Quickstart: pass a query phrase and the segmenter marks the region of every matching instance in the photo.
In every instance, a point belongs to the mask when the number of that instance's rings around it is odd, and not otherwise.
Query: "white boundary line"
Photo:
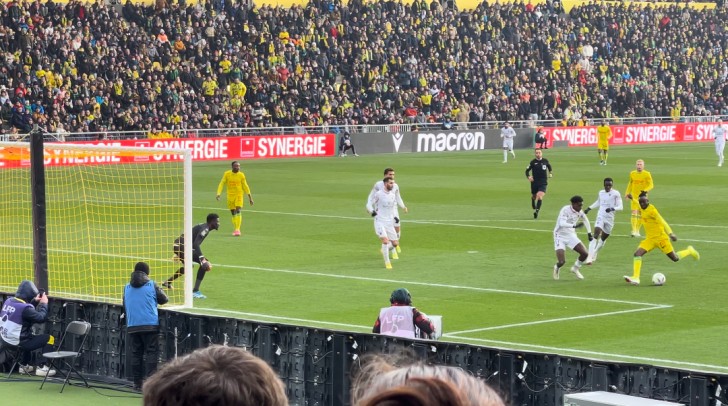
[[[529,326],[556,322],[567,321],[600,317],[631,313],[646,311],[665,309],[674,307],[670,305],[665,305],[657,307],[651,307],[602,313],[598,313],[576,316],[551,319],[528,322],[509,324],[498,326],[488,327],[476,329],[457,331],[446,334],[446,336],[456,337],[464,334],[476,332],[490,331],[518,327]]]
[[[563,356],[565,353],[578,354],[582,356],[599,357],[610,362],[614,362],[614,359],[621,359],[644,362],[652,364],[669,364],[679,366],[684,366],[697,367],[722,371],[728,371],[728,366],[724,366],[708,364],[704,364],[685,361],[678,361],[665,359],[634,356],[576,349],[528,344],[504,341],[484,339],[479,339],[463,337],[456,337],[460,340],[493,345],[513,351],[513,347],[520,348],[528,348],[542,352],[549,352],[558,353]],[[449,337],[451,334],[443,334],[443,337]]]

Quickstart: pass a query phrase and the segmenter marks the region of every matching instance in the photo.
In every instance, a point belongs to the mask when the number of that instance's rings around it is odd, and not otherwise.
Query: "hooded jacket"
[[[127,320],[127,333],[148,332],[154,332],[159,330],[158,305],[162,305],[168,303],[168,298],[159,286],[149,279],[148,274],[148,266],[144,267],[137,264],[135,271],[131,273],[130,281],[125,288],[123,301]]]
[[[32,281],[24,280],[19,286],[15,297],[9,298],[4,302],[0,316],[0,328],[2,331],[0,335],[4,341],[14,345],[29,339],[33,337],[31,329],[32,325],[36,323],[43,323],[47,320],[48,312],[48,308],[47,304],[38,304],[37,307],[32,305],[32,301],[38,294],[38,289]],[[20,313],[20,317],[14,315],[14,313]]]

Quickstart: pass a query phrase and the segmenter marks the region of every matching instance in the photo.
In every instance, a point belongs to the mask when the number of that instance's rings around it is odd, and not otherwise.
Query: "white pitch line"
[[[625,359],[645,362],[653,365],[661,363],[666,364],[681,365],[718,370],[728,371],[728,366],[724,366],[663,359],[633,356],[593,351],[568,348],[537,345],[513,342],[494,340],[463,337],[453,337],[461,340],[493,345],[502,347],[511,351],[515,347],[535,349],[541,352],[549,352],[558,353],[563,356],[566,353],[570,353],[587,355],[593,357],[601,357],[608,360],[612,359]],[[443,334],[443,337],[450,337],[450,334]]]
[[[613,299],[573,296],[543,293],[536,292],[516,291],[509,290],[445,284],[414,281],[407,281],[388,279],[346,275],[279,269],[234,265],[221,265],[219,264],[215,267],[223,267],[227,268],[255,270],[267,272],[286,273],[291,274],[354,280],[373,282],[379,282],[436,287],[484,292],[521,295],[544,297],[558,299],[590,301],[640,306],[656,308],[669,307],[670,305],[657,304]]]
[[[530,220],[507,219],[493,220],[419,220],[407,219],[407,223],[427,225],[440,225],[444,226],[474,228],[491,229],[551,233],[553,232],[551,228],[545,230],[541,229],[518,227],[494,226],[478,224],[461,224],[466,221],[475,222],[534,222]],[[371,221],[371,218],[364,216],[344,216],[302,213],[254,210],[247,210],[245,211],[262,214],[283,215],[302,217],[308,217],[338,219],[347,220],[362,220]],[[721,244],[728,244],[728,241],[702,240],[681,238],[681,241]],[[679,224],[672,224],[675,226],[703,228],[728,228],[728,226],[692,225]],[[195,207],[201,209],[213,210],[219,208],[203,207]],[[631,237],[625,236],[613,235],[619,237]]]
[[[448,333],[448,336],[456,336],[469,333],[478,332],[498,330],[517,327],[529,326],[550,323],[575,320],[617,315],[622,314],[639,312],[666,309],[674,306],[668,305],[663,305],[661,306],[626,310],[610,312],[591,314],[567,317],[552,319],[510,324],[467,330],[457,331]]]

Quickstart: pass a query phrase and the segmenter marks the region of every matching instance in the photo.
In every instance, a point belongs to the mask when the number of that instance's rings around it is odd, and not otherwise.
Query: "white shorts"
[[[574,249],[577,245],[581,243],[579,237],[575,234],[564,234],[554,233],[554,250],[564,250],[565,248]]]
[[[613,216],[605,215],[598,215],[595,224],[595,228],[599,228],[603,230],[603,232],[607,234],[611,234],[614,224],[614,220]]]
[[[374,220],[374,228],[375,232],[380,239],[385,237],[391,241],[398,241],[397,233],[394,228],[394,222],[381,222]]]
[[[504,149],[513,150],[513,146],[514,144],[513,138],[504,138],[503,141],[503,147]]]

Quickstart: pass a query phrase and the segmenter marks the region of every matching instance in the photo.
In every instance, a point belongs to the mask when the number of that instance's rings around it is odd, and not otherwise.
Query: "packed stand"
[[[49,2],[9,3],[1,10],[0,47],[4,63],[0,68],[0,101],[4,132],[27,133],[36,125],[50,132],[146,131],[150,137],[176,137],[193,128],[223,129],[244,127],[424,123],[534,119],[551,119],[574,125],[588,118],[704,115],[728,112],[724,97],[728,92],[728,37],[724,23],[728,18],[725,8],[699,11],[674,5],[667,8],[591,3],[564,13],[559,2],[550,1],[543,5],[483,3],[475,10],[458,13],[452,5],[415,1],[410,7],[396,2],[365,2],[353,0],[346,5],[316,0],[303,7],[253,9],[250,3],[219,0],[194,4],[157,2],[155,6],[90,4],[74,1],[64,4]]]

